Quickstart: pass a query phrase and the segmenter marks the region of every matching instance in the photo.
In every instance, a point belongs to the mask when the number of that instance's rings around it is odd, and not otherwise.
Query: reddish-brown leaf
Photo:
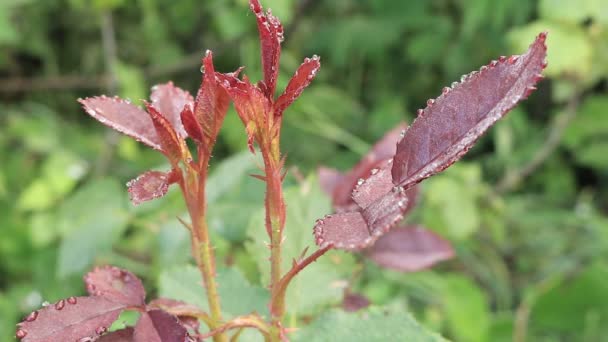
[[[115,97],[110,98],[103,95],[101,96],[77,100],[82,104],[85,111],[94,118],[113,129],[132,137],[141,142],[157,150],[161,150],[161,143],[153,124],[149,116],[145,111],[125,100]]]
[[[200,326],[199,321],[196,317],[198,316],[205,315],[199,308],[191,304],[176,300],[164,298],[159,298],[151,301],[148,305],[148,310],[159,309],[167,312],[177,317],[183,326],[194,331],[198,331]]]
[[[322,166],[317,169],[317,171],[321,188],[328,195],[332,196],[337,186],[343,182],[345,176],[339,171],[335,169]]]
[[[367,308],[371,303],[368,298],[360,294],[354,293],[345,293],[343,300],[342,305],[343,310],[350,312],[355,312],[362,309]]]
[[[142,314],[135,327],[134,336],[134,342],[182,342],[186,341],[188,335],[187,331],[179,322],[177,318],[161,310],[153,310],[151,311],[142,313]]]
[[[279,20],[269,10],[265,14],[258,0],[250,0],[250,8],[256,16],[261,46],[261,51],[262,63],[264,74],[264,85],[266,97],[270,99],[274,98],[274,94],[279,70],[279,62],[281,51],[280,45],[283,40],[283,27]]]
[[[125,307],[124,303],[114,302],[102,297],[72,297],[47,306],[30,314],[23,322],[19,323],[16,335],[23,342],[75,341],[88,337],[96,337],[106,332],[108,327],[114,322]]]
[[[167,172],[153,171],[148,171],[140,175],[127,183],[128,190],[131,202],[135,205],[139,205],[143,202],[162,197],[167,193],[169,185],[177,181],[179,171],[174,171]]]
[[[475,142],[485,131],[517,104],[520,100],[524,99],[535,89],[534,85],[542,78],[541,72],[545,65],[546,49],[545,41],[547,33],[541,33],[525,54],[493,61],[476,72],[463,76],[460,83],[444,88],[443,94],[434,100],[428,100],[426,109],[419,111],[418,117],[410,127],[402,140],[398,144],[392,171],[393,183],[408,188],[428,177],[443,170],[455,162],[472,147]]]
[[[99,296],[109,300],[123,304],[126,306],[141,306],[145,305],[145,290],[140,279],[130,272],[120,268],[112,266],[102,266],[96,268],[84,276],[87,291],[92,296]]]
[[[300,66],[290,80],[283,94],[279,96],[275,103],[274,110],[275,115],[281,115],[285,109],[289,106],[300,96],[302,92],[312,81],[315,77],[320,67],[320,60],[318,56],[315,55],[311,58],[305,58],[304,62]]]
[[[152,119],[153,125],[158,135],[161,147],[161,151],[165,154],[172,164],[175,165],[186,156],[186,150],[185,143],[182,138],[179,137],[169,120],[159,113],[157,109],[147,102],[146,106],[150,118]]]
[[[133,342],[133,336],[134,330],[131,326],[123,329],[117,330],[106,334],[102,336],[94,342]]]
[[[204,134],[201,127],[193,113],[193,109],[189,106],[185,106],[182,112],[180,113],[180,117],[185,130],[190,138],[191,138],[198,143],[204,143]]]
[[[181,121],[180,114],[185,106],[193,104],[193,99],[189,92],[176,87],[170,80],[170,82],[153,86],[150,98],[154,107],[166,118],[179,136],[183,138],[187,136]]]
[[[199,124],[205,138],[205,142],[209,147],[214,144],[227,111],[229,107],[230,98],[225,89],[218,84],[220,79],[214,69],[212,53],[208,50],[202,62],[203,64],[204,72],[201,85],[196,98],[194,109],[194,116]],[[219,74],[224,78],[227,76],[223,74]]]
[[[422,270],[428,268],[441,261],[451,259],[454,255],[454,251],[449,242],[431,231],[418,226],[403,226],[396,227],[381,237],[366,251],[366,255],[380,266],[391,269],[404,272],[412,272]]]
[[[361,160],[357,165],[342,178],[342,182],[335,186],[333,194],[333,204],[336,209],[341,210],[352,208],[353,201],[352,197],[353,191],[361,181],[373,174],[378,169],[383,166],[387,159],[392,158],[396,151],[396,145],[402,132],[407,127],[403,122],[384,135]]]

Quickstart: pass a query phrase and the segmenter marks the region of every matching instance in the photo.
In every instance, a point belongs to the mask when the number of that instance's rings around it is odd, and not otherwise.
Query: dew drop
[[[316,61],[320,60],[320,57],[318,55],[314,54],[312,57],[312,59]]]
[[[101,326],[97,328],[96,329],[95,331],[97,335],[100,335],[106,332],[108,328]]]
[[[41,305],[43,306],[41,307],[46,307],[50,305],[51,304],[47,301],[43,301]]]
[[[371,174],[373,175],[377,174],[379,170],[376,168],[375,168],[371,170]]]
[[[431,106],[435,103],[435,100],[433,99],[428,99],[426,103],[428,104],[426,105],[430,107]]]
[[[400,133],[400,138],[403,138],[405,136],[406,132],[405,128],[404,131],[403,129]],[[420,112],[417,113],[420,115]]]
[[[358,186],[362,185],[365,181],[363,178],[359,178],[357,182],[357,184]]]
[[[18,331],[17,329],[16,336],[18,339],[22,339],[26,337],[27,336],[27,332],[25,330],[21,329],[19,329]]]
[[[442,95],[443,93],[444,95],[450,92],[451,88],[449,87],[443,87],[442,91]]]
[[[62,310],[65,306],[65,300],[61,299],[63,300],[58,301],[55,305],[56,306],[54,306],[56,310]]]
[[[38,311],[34,311],[30,313],[25,319],[27,322],[31,322],[35,321],[38,316]]]
[[[458,86],[458,82],[452,82],[451,87],[452,88],[456,88],[454,87]]]
[[[466,81],[466,80],[468,76],[469,75],[462,75],[460,79],[460,81],[461,83]]]
[[[205,73],[205,66],[203,65],[201,65],[200,69],[199,69],[202,75],[203,74]]]
[[[500,56],[499,58],[499,62],[504,62],[506,60],[506,56]]]
[[[490,63],[491,68],[492,67],[495,67],[498,63],[498,61],[494,60],[493,59]]]
[[[485,65],[484,65],[480,67],[480,72],[483,72],[487,70],[489,68]]]
[[[76,297],[69,297],[67,300],[68,303],[73,305],[77,303],[77,301]]]
[[[519,56],[518,55],[514,55],[510,57],[509,56],[508,62],[509,64],[513,64],[517,62],[519,58]]]

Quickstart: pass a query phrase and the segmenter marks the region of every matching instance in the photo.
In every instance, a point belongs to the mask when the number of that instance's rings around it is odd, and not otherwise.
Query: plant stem
[[[265,169],[266,189],[265,207],[266,211],[265,223],[267,232],[271,240],[270,246],[271,254],[270,260],[271,264],[271,277],[269,286],[271,293],[271,298],[274,298],[281,278],[281,257],[282,233],[285,222],[285,207],[282,189],[282,163],[280,157],[280,152],[277,137],[276,142],[266,140],[266,148],[262,148]],[[271,322],[270,335],[271,341],[280,341],[282,333],[281,330],[281,323],[284,313],[284,309],[274,310],[275,307],[271,302],[270,306]]]
[[[198,172],[188,165],[186,167],[186,180],[182,188],[192,223],[191,235],[192,241],[192,253],[203,279],[211,317],[211,321],[209,325],[210,330],[216,329],[223,324],[222,319],[220,302],[215,279],[215,259],[210,240],[205,214],[206,210],[205,193],[205,184],[207,173],[208,158],[204,158],[200,161]],[[227,342],[227,336],[221,332],[213,336],[214,342]]]

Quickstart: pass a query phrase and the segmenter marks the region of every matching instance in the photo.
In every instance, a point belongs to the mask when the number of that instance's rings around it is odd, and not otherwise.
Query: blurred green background
[[[376,305],[408,309],[424,325],[455,341],[608,341],[608,2],[601,0],[440,0],[418,1],[372,0],[263,0],[283,22],[286,30],[279,87],[283,86],[305,56],[320,55],[323,65],[314,83],[285,115],[283,142],[291,176],[285,184],[289,209],[287,252],[297,256],[304,245],[311,244],[313,220],[330,211],[328,200],[318,189],[313,172],[322,164],[346,170],[356,162],[372,143],[401,120],[411,121],[417,108],[440,93],[441,88],[500,55],[523,53],[538,31],[549,30],[548,70],[539,90],[494,127],[461,162],[423,184],[420,204],[410,219],[433,229],[453,242],[458,257],[431,270],[407,275],[381,269],[359,257],[337,252],[310,267],[291,294],[289,324],[298,325],[339,302],[344,287],[367,296]],[[130,269],[144,279],[151,299],[155,295],[185,294],[178,279],[198,279],[185,264],[189,261],[187,234],[174,217],[185,214],[179,192],[173,190],[163,199],[134,208],[128,201],[125,183],[146,170],[168,168],[160,155],[103,127],[83,113],[75,99],[98,94],[118,95],[135,100],[147,98],[151,85],[170,80],[194,93],[200,81],[200,60],[206,48],[213,50],[217,69],[226,72],[245,64],[245,73],[255,80],[261,78],[256,24],[245,0],[0,0],[0,341],[11,341],[16,321],[45,302],[85,292],[80,277],[95,264],[114,264]],[[258,248],[266,236],[259,230],[262,185],[246,175],[256,166],[246,151],[245,133],[235,112],[228,113],[212,166],[209,213],[221,265],[234,265],[224,283],[249,281],[252,301],[244,304],[264,310],[265,249]],[[332,291],[316,287],[330,282]]]

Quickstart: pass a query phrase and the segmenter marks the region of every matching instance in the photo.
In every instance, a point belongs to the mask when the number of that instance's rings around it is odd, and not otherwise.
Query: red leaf
[[[342,210],[352,208],[353,201],[352,197],[353,191],[360,181],[368,177],[376,171],[372,171],[379,168],[389,159],[395,154],[397,142],[403,130],[407,127],[405,123],[402,123],[384,135],[363,158],[359,163],[342,178],[342,182],[336,185],[333,194],[333,204],[338,210]]]
[[[143,202],[162,197],[167,193],[169,185],[177,181],[178,173],[179,171],[164,172],[156,171],[148,171],[140,175],[135,179],[131,180],[127,184],[131,202],[135,205],[139,205]]]
[[[182,325],[183,326],[194,331],[198,331],[200,326],[197,316],[202,314],[201,310],[197,307],[191,304],[176,300],[164,298],[159,298],[150,302],[148,305],[149,310],[156,308],[167,312],[177,317]]]
[[[230,98],[225,89],[219,85],[219,79],[213,65],[212,53],[208,50],[203,60],[204,73],[200,89],[198,91],[194,108],[194,116],[199,124],[206,139],[205,143],[210,147],[214,144],[227,111],[230,103]],[[236,74],[230,75],[219,74],[224,77],[232,77],[236,78]]]
[[[159,113],[157,109],[150,104],[146,103],[147,110],[159,138],[161,146],[161,150],[167,157],[174,166],[176,164],[187,155],[185,143],[182,138],[179,137],[169,120]]]
[[[483,66],[479,71],[463,76],[460,83],[444,89],[443,94],[436,99],[427,101],[428,106],[419,112],[419,116],[409,128],[404,138],[399,142],[392,170],[393,183],[408,188],[428,177],[443,170],[452,164],[468,151],[479,137],[491,126],[517,104],[521,100],[527,97],[534,88],[534,84],[541,78],[540,74],[545,65],[546,50],[545,39],[547,34],[541,33],[525,54],[493,61],[487,66]]]
[[[145,111],[129,102],[116,97],[111,98],[104,95],[101,96],[83,99],[78,100],[88,114],[102,123],[143,143],[157,150],[161,150],[161,144],[153,123]]]
[[[145,303],[145,290],[140,279],[129,271],[112,266],[102,266],[97,268],[85,275],[84,279],[88,293],[92,296],[100,296],[108,300],[123,304],[126,306],[143,306]]]
[[[354,293],[346,293],[343,298],[342,307],[344,311],[351,312],[355,312],[362,309],[367,308],[371,304],[368,298],[362,295]]]
[[[134,342],[184,342],[187,337],[187,330],[178,322],[177,318],[161,310],[153,310],[151,311],[142,313],[142,314],[135,327],[134,336]]]
[[[82,338],[89,337],[96,337],[106,332],[107,328],[114,322],[125,307],[122,303],[114,302],[101,297],[72,297],[47,306],[30,314],[23,322],[19,323],[16,335],[23,342],[73,341],[78,341]]]
[[[280,44],[283,40],[283,29],[282,25],[278,19],[272,15],[270,9],[265,14],[258,0],[250,0],[250,7],[256,16],[261,46],[262,63],[264,74],[265,93],[267,98],[272,99],[275,91],[279,68],[279,61],[281,50]]]
[[[344,179],[344,175],[339,171],[335,169],[322,166],[318,168],[318,175],[321,188],[326,193],[331,196],[335,190],[338,185],[342,183]]]
[[[153,86],[150,98],[154,107],[169,121],[171,125],[180,137],[186,137],[187,135],[181,122],[180,114],[186,105],[192,105],[193,99],[189,92],[176,87],[170,80],[170,82]]]
[[[279,97],[275,103],[275,116],[281,115],[286,108],[290,105],[300,96],[302,92],[313,80],[320,67],[319,57],[315,55],[311,58],[306,58],[297,70],[294,75],[290,80],[283,94]]]
[[[198,143],[203,143],[204,139],[204,135],[201,127],[194,115],[192,108],[189,106],[185,106],[183,110],[180,114],[180,117],[186,132],[187,132],[188,136]]]
[[[96,342],[133,342],[133,336],[134,330],[131,326],[126,328],[122,329],[111,332],[100,337]]]
[[[391,269],[404,272],[412,272],[422,270],[428,268],[441,261],[448,260],[454,256],[454,252],[449,242],[431,231],[418,226],[402,226],[394,228],[389,232],[378,239],[373,246],[366,251],[366,255],[380,266]]]

